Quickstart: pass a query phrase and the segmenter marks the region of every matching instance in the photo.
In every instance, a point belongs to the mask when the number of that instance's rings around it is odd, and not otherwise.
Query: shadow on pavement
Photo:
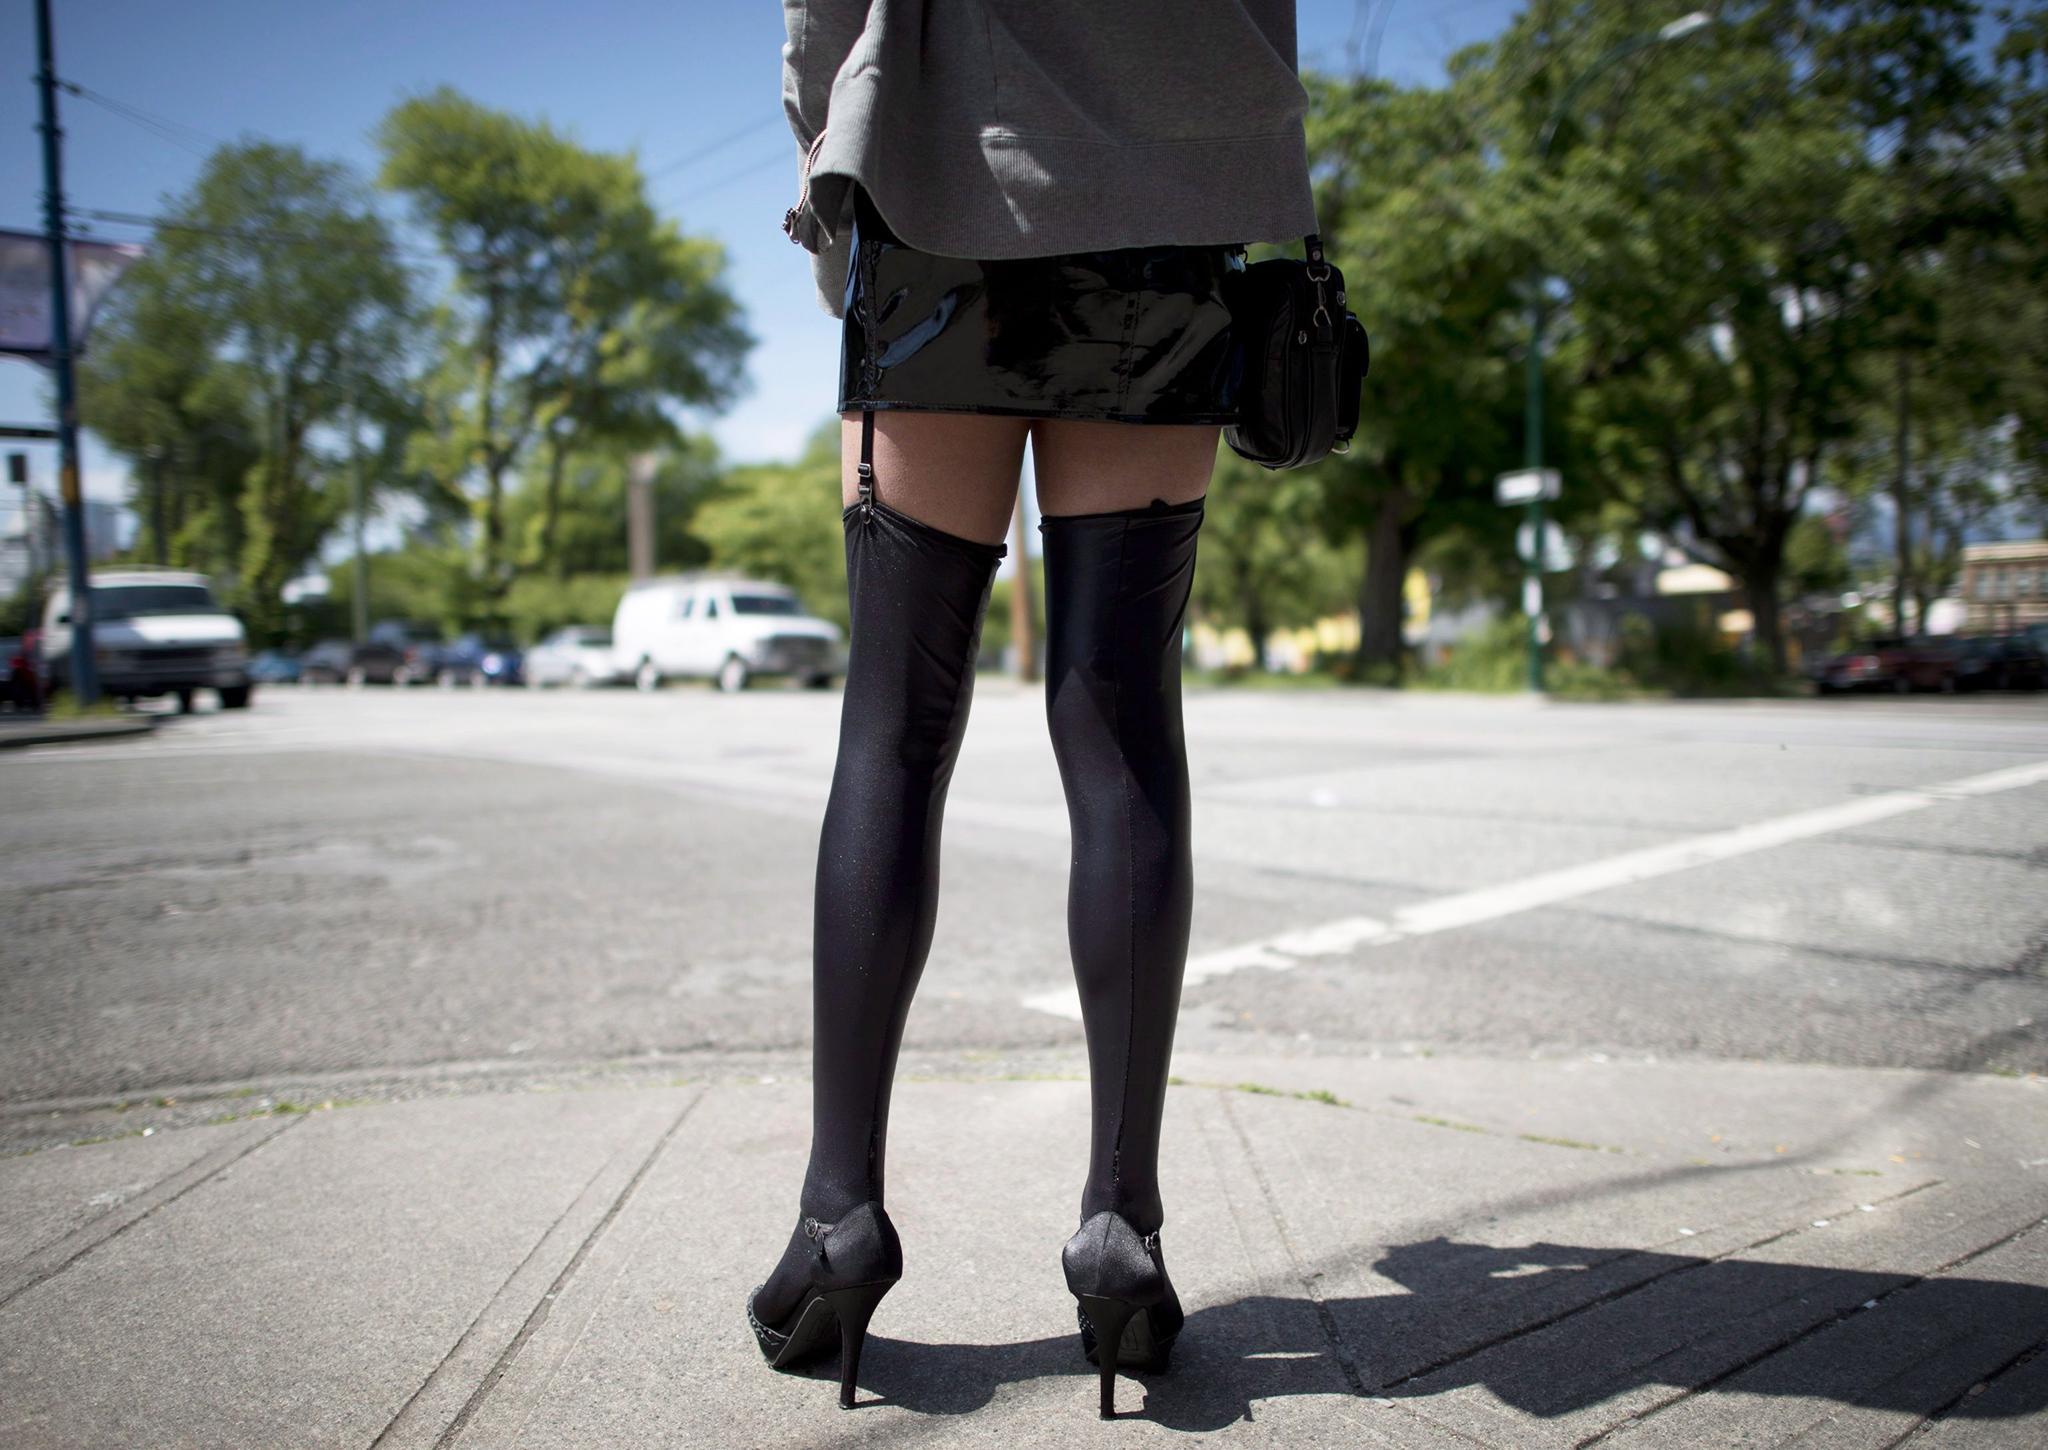
[[[1685,1392],[1721,1383],[1744,1394],[1808,1398],[1843,1407],[1967,1418],[2022,1417],[2048,1405],[2048,1377],[2015,1375],[1998,1395],[1970,1395],[1970,1387],[2040,1350],[2048,1335],[2048,1289],[2024,1283],[1546,1244],[1504,1248],[1438,1239],[1389,1249],[1375,1267],[1411,1293],[1324,1301],[1254,1295],[1191,1313],[1167,1374],[1142,1377],[1145,1397],[1126,1387],[1125,1410],[1178,1430],[1207,1431],[1254,1418],[1254,1403],[1297,1394],[1357,1393],[1419,1402],[1473,1385],[1527,1415],[1551,1420],[1648,1387]],[[931,1415],[962,1415],[985,1407],[1002,1384],[1070,1374],[1082,1395],[1093,1372],[1072,1333],[996,1345],[933,1345],[870,1337],[861,1395]],[[1627,1261],[1629,1281],[1604,1293],[1583,1281],[1602,1265]]]

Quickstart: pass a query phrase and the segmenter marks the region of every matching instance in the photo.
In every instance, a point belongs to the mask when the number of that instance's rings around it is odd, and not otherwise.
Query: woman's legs
[[[1048,618],[1047,718],[1069,808],[1073,844],[1068,906],[1069,935],[1091,1064],[1092,1147],[1080,1218],[1113,1208],[1143,1234],[1161,1227],[1164,1214],[1156,1172],[1161,1124],[1192,909],[1190,798],[1180,699],[1181,645],[1201,519],[1220,430],[1214,427],[1043,422],[1035,424],[1032,444],[1041,512]]]
[[[800,1213],[830,1223],[863,1201],[882,1201],[890,1092],[907,1012],[932,940],[938,898],[940,839],[945,796],[968,717],[981,628],[1015,500],[1027,423],[1023,420],[886,411],[877,414],[874,511],[853,507],[861,427],[855,413],[848,428],[843,498],[852,628],[834,777],[821,830],[814,899],[814,1130]],[[759,1317],[772,1324],[794,1308],[806,1282],[812,1242],[798,1225],[780,1264],[754,1301]]]
[[[1045,419],[1033,421],[1031,442],[1039,508],[1042,514],[1067,515],[1145,506],[1158,497],[1173,505],[1206,496],[1222,430],[1215,426],[1111,423]]]
[[[1006,540],[1015,511],[1024,445],[1033,419],[934,413],[887,409],[876,411],[874,447],[875,495],[891,506],[942,530],[990,544]],[[862,422],[859,412],[842,413],[842,506],[856,501]]]

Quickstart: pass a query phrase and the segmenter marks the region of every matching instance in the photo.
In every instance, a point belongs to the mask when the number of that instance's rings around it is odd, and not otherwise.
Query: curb
[[[0,724],[0,749],[88,740],[127,735],[150,733],[155,729],[155,715],[110,720],[69,722],[38,722],[22,725]]]

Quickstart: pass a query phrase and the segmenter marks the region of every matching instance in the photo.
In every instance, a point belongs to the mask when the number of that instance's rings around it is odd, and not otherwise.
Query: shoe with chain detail
[[[763,1323],[754,1310],[761,1285],[749,1294],[746,1305],[747,1320],[765,1360],[775,1369],[793,1369],[812,1363],[836,1345],[840,1358],[840,1406],[852,1409],[861,1354],[869,1321],[881,1299],[902,1275],[902,1252],[897,1233],[879,1202],[864,1202],[831,1224],[806,1216],[801,1230],[812,1242],[808,1281],[794,1308],[775,1324]]]
[[[1113,1420],[1116,1371],[1121,1367],[1156,1372],[1168,1369],[1171,1349],[1186,1318],[1164,1266],[1157,1230],[1143,1236],[1115,1210],[1103,1210],[1088,1219],[1062,1250],[1062,1264],[1069,1289],[1076,1296],[1083,1354],[1099,1368],[1100,1418]]]

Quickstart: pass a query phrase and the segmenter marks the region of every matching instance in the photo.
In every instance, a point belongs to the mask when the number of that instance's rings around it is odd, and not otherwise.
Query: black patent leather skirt
[[[840,411],[895,409],[1146,423],[1234,424],[1242,362],[1233,344],[1223,278],[1245,266],[1242,246],[1158,246],[1003,260],[973,260],[938,256],[910,248],[891,233],[863,189],[856,188],[841,354]]]

